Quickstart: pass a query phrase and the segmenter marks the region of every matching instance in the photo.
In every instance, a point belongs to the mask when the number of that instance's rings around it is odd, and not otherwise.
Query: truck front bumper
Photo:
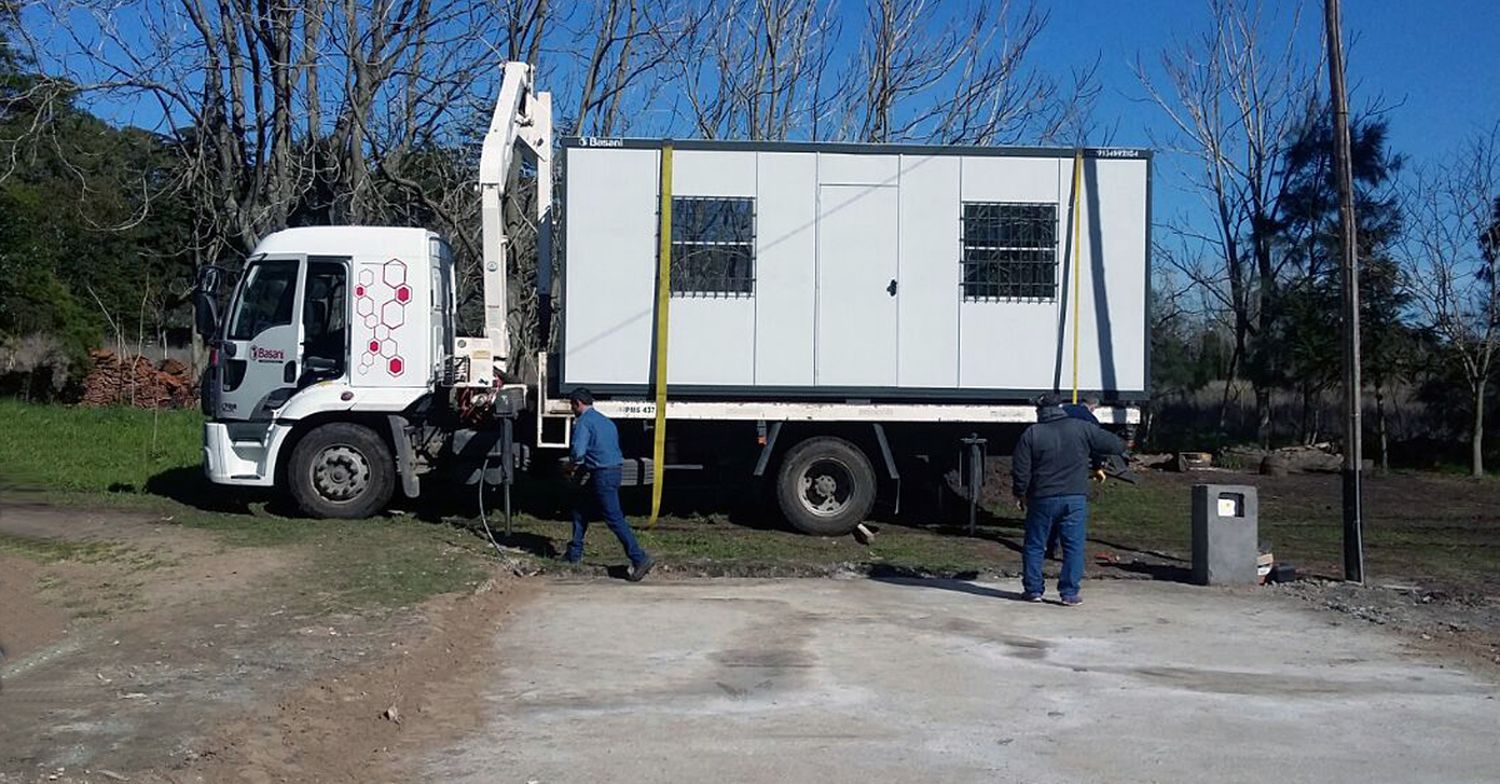
[[[272,424],[262,427],[249,426],[239,423],[209,422],[204,425],[203,449],[205,474],[210,481],[217,484],[266,487],[274,484],[276,469],[276,456],[284,438],[290,430],[289,426]]]

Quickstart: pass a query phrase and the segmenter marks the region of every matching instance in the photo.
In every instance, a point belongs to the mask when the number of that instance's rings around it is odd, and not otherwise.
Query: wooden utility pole
[[[1325,25],[1329,58],[1330,100],[1334,115],[1334,145],[1335,165],[1340,204],[1340,239],[1342,268],[1346,421],[1343,475],[1343,561],[1346,581],[1364,583],[1364,562],[1362,536],[1362,390],[1360,366],[1360,323],[1359,284],[1348,106],[1342,47],[1340,0],[1325,0]]]

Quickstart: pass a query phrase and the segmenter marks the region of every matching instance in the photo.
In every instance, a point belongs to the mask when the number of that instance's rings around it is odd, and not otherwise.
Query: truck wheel
[[[350,519],[369,517],[383,510],[392,496],[395,480],[395,466],[389,447],[373,430],[363,425],[339,422],[318,426],[299,441],[292,453],[288,476],[292,496],[302,511],[312,517]]]
[[[789,523],[800,532],[823,536],[839,536],[849,533],[866,517],[873,505],[876,492],[876,477],[870,462],[863,452],[846,440],[829,437],[815,437],[799,443],[788,452],[780,468],[777,485],[778,504]]]

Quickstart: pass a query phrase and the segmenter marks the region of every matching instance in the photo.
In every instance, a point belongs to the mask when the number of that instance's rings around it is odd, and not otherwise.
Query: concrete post
[[[1253,585],[1259,582],[1257,571],[1258,543],[1258,501],[1256,488],[1252,486],[1198,484],[1193,486],[1192,503],[1192,569],[1194,582],[1204,585]]]

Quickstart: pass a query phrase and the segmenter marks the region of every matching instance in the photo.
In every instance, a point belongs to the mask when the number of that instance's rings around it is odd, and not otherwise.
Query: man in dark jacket
[[[1037,401],[1038,422],[1023,433],[1013,453],[1012,477],[1013,489],[1018,505],[1026,511],[1025,538],[1023,553],[1023,587],[1027,601],[1040,601],[1044,592],[1042,568],[1048,536],[1054,527],[1060,529],[1063,557],[1062,571],[1058,581],[1058,591],[1063,604],[1071,606],[1081,603],[1079,592],[1084,566],[1088,486],[1091,462],[1097,457],[1123,454],[1126,446],[1119,438],[1098,426],[1068,415],[1061,407],[1061,399],[1055,395],[1045,395]]]
[[[1062,404],[1061,408],[1067,415],[1096,425],[1100,424],[1094,412],[1098,405],[1097,398],[1085,398],[1078,402]],[[1046,548],[1046,559],[1051,560],[1054,556],[1060,540],[1061,527],[1054,527],[1049,536]],[[1102,480],[1102,476],[1097,475],[1103,465],[1095,459],[1091,464],[1091,471],[1095,473],[1096,477]]]

